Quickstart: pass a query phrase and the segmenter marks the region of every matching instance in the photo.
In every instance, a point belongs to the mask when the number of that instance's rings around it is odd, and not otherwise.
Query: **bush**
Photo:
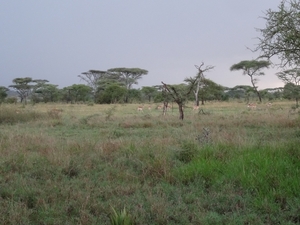
[[[17,97],[8,97],[10,98],[6,98],[4,102],[10,104],[16,104],[18,100]]]

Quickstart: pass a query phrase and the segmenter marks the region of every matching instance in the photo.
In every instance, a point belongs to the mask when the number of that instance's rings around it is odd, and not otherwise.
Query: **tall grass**
[[[0,112],[9,111],[12,123],[7,121],[7,113],[0,114],[0,136],[0,224],[112,224],[112,206],[115,210],[115,218],[123,215],[121,209],[126,208],[126,215],[130,215],[131,223],[139,224],[299,224],[300,186],[300,162],[299,139],[300,121],[298,115],[289,116],[287,103],[277,103],[279,108],[250,111],[242,104],[230,103],[219,105],[212,103],[203,108],[211,113],[203,115],[187,110],[185,121],[178,121],[177,111],[170,112],[164,117],[158,109],[138,114],[135,105],[117,105],[113,108],[109,105],[98,106],[38,104],[24,108],[16,106],[0,107]],[[61,109],[58,116],[49,113],[53,109]],[[25,120],[19,120],[20,113],[12,113],[21,110]]]

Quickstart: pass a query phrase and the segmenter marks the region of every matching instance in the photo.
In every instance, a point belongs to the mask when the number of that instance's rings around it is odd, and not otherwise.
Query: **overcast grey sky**
[[[117,67],[136,67],[148,70],[148,75],[144,76],[136,87],[158,85],[161,81],[172,84],[182,83],[185,77],[194,76],[197,72],[194,65],[198,65],[202,62],[216,67],[204,76],[219,84],[229,87],[240,85],[250,85],[249,77],[243,76],[241,71],[230,72],[229,67],[243,60],[255,59],[258,55],[249,51],[247,47],[254,48],[259,34],[254,28],[264,28],[265,20],[261,18],[267,9],[276,9],[279,4],[280,0],[84,0],[0,0],[0,86],[7,86],[11,84],[13,79],[19,77],[31,77],[35,79],[47,79],[53,84],[58,84],[60,88],[75,84],[82,83],[77,75],[89,70],[106,70]],[[275,74],[279,70],[273,69],[264,70],[266,76],[260,78],[258,83],[259,89],[284,86]]]

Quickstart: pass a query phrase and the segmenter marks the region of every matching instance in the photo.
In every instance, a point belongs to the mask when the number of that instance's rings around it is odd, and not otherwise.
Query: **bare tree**
[[[184,81],[189,83],[191,86],[193,83],[192,90],[195,97],[195,105],[198,106],[199,106],[199,92],[201,88],[203,88],[205,76],[204,78],[204,72],[206,72],[214,68],[214,66],[207,66],[203,69],[202,70],[202,66],[205,66],[204,65],[203,61],[200,66],[195,65],[198,71],[197,75],[194,77],[190,77],[185,79]]]

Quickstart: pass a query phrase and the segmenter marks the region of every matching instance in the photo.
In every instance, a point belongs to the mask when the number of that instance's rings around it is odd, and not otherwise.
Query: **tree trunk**
[[[194,92],[195,98],[195,105],[198,106],[199,106],[199,101],[198,92]]]
[[[168,102],[164,101],[163,111],[163,115],[166,115],[167,110],[168,106]]]
[[[204,105],[204,98],[202,96],[201,101],[201,105]],[[199,106],[199,105],[198,104],[198,106]]]
[[[262,99],[260,94],[258,90],[256,89],[257,94],[260,102],[262,102]]]
[[[251,79],[251,82],[255,91],[257,94],[260,102],[262,102],[262,100],[260,94],[255,85],[255,83],[253,79],[253,76],[249,75]]]
[[[180,101],[180,104],[178,101],[177,103],[179,107],[179,115],[180,113],[179,119],[183,120],[184,118],[183,105]]]

